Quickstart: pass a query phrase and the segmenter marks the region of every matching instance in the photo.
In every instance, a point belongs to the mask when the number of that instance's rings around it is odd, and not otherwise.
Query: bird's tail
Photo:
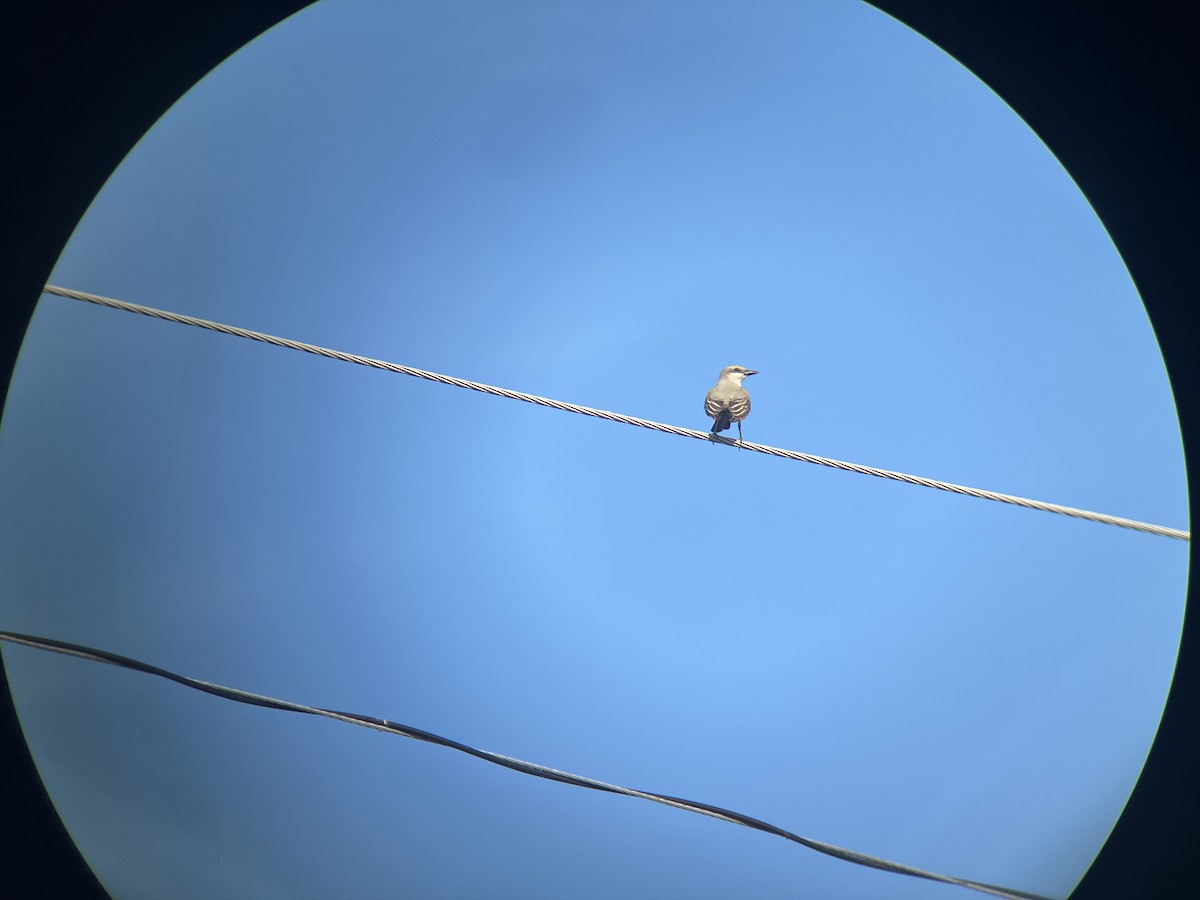
[[[729,409],[721,409],[714,421],[711,431],[715,433],[728,430],[731,424],[731,417]]]

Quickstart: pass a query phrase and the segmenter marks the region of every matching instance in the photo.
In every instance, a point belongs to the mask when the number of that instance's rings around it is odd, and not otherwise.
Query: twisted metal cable
[[[180,675],[144,662],[102,650],[57,640],[0,630],[0,640],[43,650],[147,673],[226,699],[251,705],[319,716],[452,749],[524,774],[586,788],[650,801],[771,834],[841,860],[880,870],[962,887],[1009,900],[1050,900],[1041,895],[929,871],[800,836],[760,820],[720,807],[661,794],[627,788],[474,747],[416,728],[376,717],[308,706]]]
[[[1105,524],[1179,540],[1190,541],[1190,532],[1131,519],[902,473],[749,442],[740,442],[709,433],[573,404],[335,350],[190,316],[47,284],[43,289],[45,293],[204,329],[453,386],[693,439],[719,443],[769,455],[882,478]]]

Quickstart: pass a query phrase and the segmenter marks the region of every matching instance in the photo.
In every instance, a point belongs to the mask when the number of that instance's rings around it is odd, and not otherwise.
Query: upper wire
[[[1127,518],[937,480],[760,444],[733,440],[709,433],[569,403],[336,350],[138,304],[47,284],[43,289],[45,293],[221,333],[453,386],[688,438],[719,443],[769,455],[936,489],[1190,542],[1190,532]]]

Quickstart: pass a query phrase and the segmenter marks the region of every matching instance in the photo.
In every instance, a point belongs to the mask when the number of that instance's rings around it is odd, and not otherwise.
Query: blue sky
[[[1187,581],[1187,544],[594,421],[49,297],[38,308],[16,370],[0,437],[0,620],[3,628],[99,646],[197,677],[307,703],[384,716],[485,748],[621,784],[726,806],[811,837],[938,871],[1064,897],[1099,849],[1138,776],[1170,685]],[[702,398],[724,364],[756,367],[747,440],[1187,528],[1186,485],[1175,407],[1153,333],[1126,269],[1088,203],[1038,138],[973,75],[909,29],[862,2],[417,4],[326,0],[259,38],[193,89],[142,141],[98,196],[55,269],[55,283],[630,415],[705,429]],[[431,746],[217,700],[136,674],[7,646],[3,654],[30,746],[66,825],[109,891],[124,897],[725,897],[936,898],[969,893],[854,867],[718,821],[526,778]]]

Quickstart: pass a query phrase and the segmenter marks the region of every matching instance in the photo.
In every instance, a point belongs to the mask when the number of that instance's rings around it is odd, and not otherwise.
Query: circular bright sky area
[[[1122,810],[1155,734],[1175,663],[1188,573],[1185,542],[688,440],[377,371],[49,296],[43,298],[20,355],[0,437],[0,627],[100,647],[188,675],[300,702],[375,715],[593,778],[731,808],[809,837],[936,871],[1063,898],[1082,876]],[[61,285],[633,416],[707,430],[702,398],[725,364],[755,368],[747,440],[1186,529],[1183,445],[1163,361],[1134,285],[1095,212],[1047,148],[988,87],[924,38],[863,2],[324,2],[298,13],[232,56],[175,105],[122,163],[82,221],[51,278]],[[119,898],[948,898],[968,891],[859,867],[745,828],[645,802],[537,780],[436,747],[324,720],[230,703],[145,675],[11,645],[3,653],[28,745],[66,826],[106,888]]]

